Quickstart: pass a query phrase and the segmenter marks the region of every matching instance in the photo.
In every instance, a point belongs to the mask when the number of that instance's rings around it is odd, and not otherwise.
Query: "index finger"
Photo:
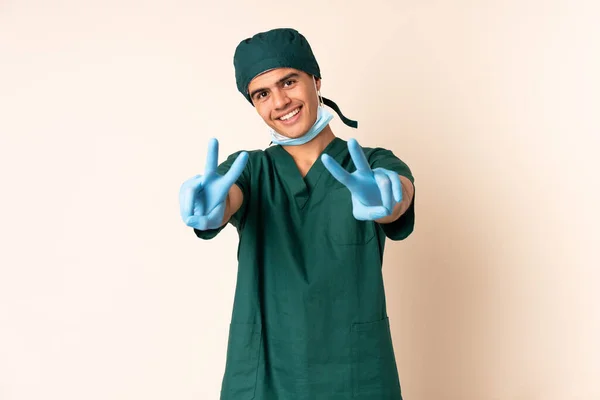
[[[321,161],[322,161],[326,169],[332,174],[334,178],[347,187],[351,185],[352,178],[350,173],[345,170],[331,157],[327,154],[323,154],[321,157]]]
[[[208,146],[208,150],[205,167],[205,175],[216,171],[218,164],[218,141],[214,138],[210,138]]]
[[[242,173],[245,167],[249,157],[247,152],[243,151],[238,155],[228,171],[223,177],[223,182],[227,188],[231,187],[237,180]]]
[[[365,156],[363,151],[358,143],[355,139],[348,139],[348,146],[349,152],[354,163],[358,171],[372,171]]]

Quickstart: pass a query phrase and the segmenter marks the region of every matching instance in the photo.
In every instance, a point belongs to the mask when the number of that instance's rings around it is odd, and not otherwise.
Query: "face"
[[[264,73],[254,78],[250,83],[248,88],[253,103],[257,111],[264,121],[273,129],[280,134],[290,138],[302,137],[315,123],[317,117],[318,101],[313,77],[302,71],[290,68],[278,68]],[[320,79],[316,79],[316,90],[320,90]]]

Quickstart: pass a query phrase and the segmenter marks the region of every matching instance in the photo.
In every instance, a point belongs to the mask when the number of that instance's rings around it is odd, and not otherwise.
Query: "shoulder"
[[[244,169],[245,173],[249,173],[254,170],[262,168],[271,158],[271,149],[267,148],[266,150],[258,149],[241,149],[234,152],[228,155],[225,161],[222,162],[220,166],[222,170],[227,170],[243,152],[248,154],[248,159],[246,165]]]
[[[240,149],[228,155],[226,160],[229,161],[233,162],[239,155],[243,153],[247,153],[248,155],[249,162],[259,160],[265,157],[266,153],[266,151],[261,149],[255,149],[251,150],[247,149]]]
[[[370,164],[374,162],[385,160],[400,160],[394,153],[391,149],[386,148],[377,146],[373,147],[367,147],[361,146],[362,149],[366,157]]]
[[[265,148],[267,149],[260,149],[248,151],[250,161],[256,164],[262,164],[266,162],[272,162],[272,160],[282,156],[281,155],[282,151],[284,151],[281,146],[275,145]]]
[[[361,146],[369,165],[372,169],[379,168],[389,169],[396,172],[401,175],[405,176],[412,181],[414,179],[409,166],[390,149],[382,147],[363,147]]]

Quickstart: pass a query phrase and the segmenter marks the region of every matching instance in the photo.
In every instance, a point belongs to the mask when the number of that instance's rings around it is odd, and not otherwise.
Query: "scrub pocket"
[[[387,399],[401,399],[400,388],[397,369],[389,326],[389,320],[387,317],[379,321],[364,323],[356,323],[352,325],[352,369],[353,391],[354,398],[369,395],[385,395]]]
[[[262,340],[262,330],[260,324],[230,324],[225,373],[223,379],[221,393],[221,399],[226,400],[249,400],[254,399],[256,387],[260,351]]]
[[[367,243],[375,236],[375,222],[371,221],[360,221],[355,219],[353,215],[353,209],[351,195],[348,189],[344,188],[336,189],[327,195],[328,227],[328,232],[334,244],[343,245],[362,245]]]

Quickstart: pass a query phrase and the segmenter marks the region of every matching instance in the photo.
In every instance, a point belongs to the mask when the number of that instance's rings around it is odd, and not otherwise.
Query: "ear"
[[[321,78],[317,78],[315,77],[316,84],[317,90],[318,91],[320,91],[321,87]]]

